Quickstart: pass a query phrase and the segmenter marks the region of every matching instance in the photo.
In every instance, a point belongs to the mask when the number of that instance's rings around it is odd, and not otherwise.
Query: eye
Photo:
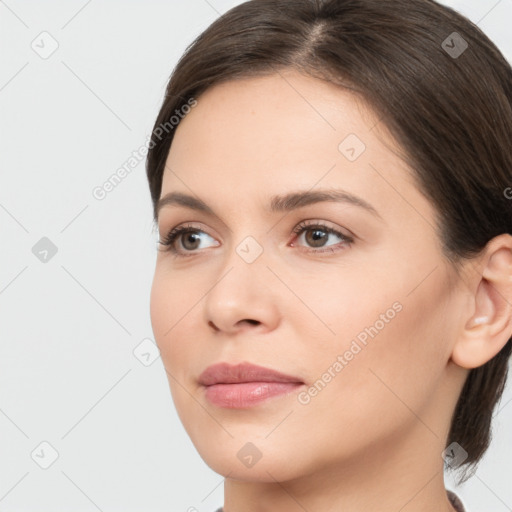
[[[343,248],[343,246],[350,246],[355,240],[351,237],[344,234],[339,231],[320,222],[304,221],[297,226],[293,231],[294,233],[298,235],[297,239],[304,239],[311,249],[306,252],[334,252]],[[329,237],[338,238],[342,242],[328,244]],[[327,247],[327,250],[316,250],[314,249]],[[336,249],[331,246],[342,245]]]
[[[351,237],[344,234],[339,231],[320,222],[304,221],[296,226],[292,232],[299,236],[295,238],[305,240],[309,247],[306,251],[316,253],[331,252],[331,253],[351,245],[355,240]],[[205,249],[201,245],[201,234],[215,242],[210,246],[217,246],[221,245],[215,239],[199,228],[189,224],[175,227],[166,235],[164,239],[159,241],[164,251],[169,251],[177,257],[185,257],[195,255],[199,249]],[[333,243],[329,244],[329,238],[334,238]],[[340,242],[335,242],[337,237]],[[294,246],[294,242],[290,245]],[[341,246],[335,249],[336,246]]]
[[[201,249],[205,247],[200,247],[201,237],[200,235],[202,234],[214,241],[216,246],[221,245],[212,238],[212,237],[202,230],[190,225],[183,225],[175,228],[170,231],[163,240],[158,241],[164,247],[163,251],[169,251],[177,256],[189,256],[188,251],[192,256],[197,249]],[[176,248],[176,242],[180,242],[180,249]]]

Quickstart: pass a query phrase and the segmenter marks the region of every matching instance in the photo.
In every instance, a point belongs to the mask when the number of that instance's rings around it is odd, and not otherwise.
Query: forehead
[[[350,92],[325,82],[291,71],[283,72],[279,74],[229,81],[210,88],[198,98],[198,104],[178,126],[173,142],[171,161],[176,158],[177,149],[191,149],[201,143],[201,152],[187,155],[188,163],[195,157],[204,159],[209,153],[218,153],[227,147],[236,148],[236,153],[222,154],[225,159],[250,159],[256,161],[269,155],[285,160],[301,160],[323,141],[322,148],[326,153],[326,158],[336,158],[340,156],[338,145],[350,132],[374,147],[377,135],[371,133],[377,124],[378,119],[362,100]]]
[[[178,125],[167,161],[162,184],[162,194],[174,190],[200,195],[217,196],[221,199],[234,200],[233,191],[239,201],[257,194],[279,194],[291,189],[309,189],[317,185],[323,187],[342,187],[376,202],[385,203],[387,198],[377,197],[387,181],[399,181],[405,186],[412,186],[410,171],[398,155],[399,149],[371,109],[353,93],[317,79],[305,76],[293,71],[273,75],[230,81],[212,87],[197,99],[198,103]],[[381,208],[390,207],[382,203]]]

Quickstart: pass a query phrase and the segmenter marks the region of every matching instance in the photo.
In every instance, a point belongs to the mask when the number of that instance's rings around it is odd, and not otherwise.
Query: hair
[[[481,253],[490,239],[503,233],[512,233],[511,197],[506,192],[512,184],[512,68],[497,47],[475,24],[454,10],[430,0],[251,0],[234,7],[218,18],[189,45],[172,72],[152,134],[146,164],[155,222],[165,164],[177,125],[169,120],[181,109],[214,85],[233,80],[273,74],[292,69],[351,91],[370,106],[404,153],[403,159],[411,167],[416,186],[435,207],[438,221],[435,228],[442,244],[443,253],[457,270],[460,263]],[[504,391],[512,345],[511,337],[500,352],[484,365],[470,370],[454,411],[446,445],[456,442],[468,453],[467,458],[454,469],[460,470],[458,484],[467,480],[469,469],[474,470],[490,444],[493,412]]]

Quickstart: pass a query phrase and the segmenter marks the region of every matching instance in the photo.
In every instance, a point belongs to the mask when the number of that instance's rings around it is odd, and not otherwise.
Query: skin
[[[151,321],[179,417],[202,458],[214,471],[226,476],[224,512],[302,511],[385,512],[452,511],[444,487],[442,458],[452,414],[469,369],[485,363],[501,349],[512,332],[510,306],[502,297],[511,298],[512,244],[507,234],[496,238],[481,255],[457,274],[442,252],[435,226],[435,209],[413,183],[412,172],[399,157],[399,148],[370,109],[349,92],[288,69],[275,75],[228,82],[208,89],[178,127],[166,163],[161,196],[175,190],[201,199],[216,213],[212,215],[174,204],[162,207],[157,221],[160,240],[175,226],[192,223],[201,241],[191,256],[176,257],[162,246],[158,253],[150,303]],[[226,409],[209,403],[197,378],[209,365],[225,361],[231,363],[250,362],[299,377],[304,387],[247,409]],[[319,189],[343,189],[371,203],[378,216],[354,204],[323,201],[288,212],[269,212],[270,196]],[[351,346],[353,339],[398,303],[401,308],[343,367],[306,405],[298,400]],[[304,220],[319,222],[354,237],[351,245],[334,235],[325,235],[324,245],[314,245],[311,229],[296,235],[292,230]],[[354,162],[347,159],[338,147],[348,134],[355,134],[367,147]],[[250,235],[264,251],[250,264],[235,249]],[[243,465],[236,453],[250,441],[263,455],[251,468]],[[190,246],[182,236],[174,244],[184,254]]]

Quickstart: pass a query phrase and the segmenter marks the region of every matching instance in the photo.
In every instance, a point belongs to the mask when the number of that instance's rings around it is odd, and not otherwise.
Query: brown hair
[[[192,42],[173,70],[151,139],[146,168],[156,221],[156,205],[161,192],[163,171],[174,133],[168,122],[179,108],[214,85],[230,80],[274,73],[290,68],[348,89],[359,95],[372,107],[404,152],[403,158],[413,170],[417,186],[434,205],[438,216],[437,231],[446,256],[456,267],[463,260],[477,255],[494,236],[512,232],[511,204],[505,192],[512,184],[512,69],[500,51],[476,25],[455,11],[432,0],[253,0],[234,7],[219,18]],[[492,415],[504,389],[512,346],[512,337],[498,355],[482,366],[470,371],[454,412],[447,443],[457,442],[469,455],[460,468],[459,484],[468,479],[468,468],[474,468],[490,444]]]

